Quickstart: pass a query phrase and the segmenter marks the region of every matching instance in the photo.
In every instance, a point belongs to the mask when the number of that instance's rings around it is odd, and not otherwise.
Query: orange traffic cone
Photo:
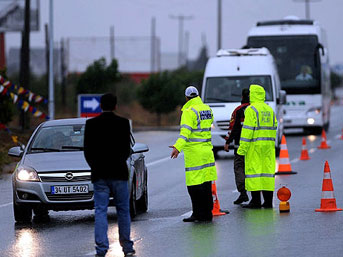
[[[336,200],[334,196],[334,192],[330,169],[328,162],[328,161],[325,162],[324,171],[324,176],[322,186],[322,193],[321,204],[320,209],[315,209],[316,212],[327,212],[342,211],[342,209],[341,208],[337,208],[336,204]]]
[[[342,128],[342,133],[340,139],[343,140],[343,130]]]
[[[280,148],[279,162],[278,171],[274,174],[277,175],[281,175],[296,174],[297,172],[292,171],[291,166],[289,159],[289,157],[286,140],[285,136],[283,134],[280,146]]]
[[[301,155],[299,159],[302,160],[310,160],[310,159],[306,145],[306,141],[305,137],[303,137],[302,142],[302,148]]]
[[[219,216],[224,215],[230,212],[228,211],[222,211],[220,208],[219,199],[218,201],[216,186],[215,181],[212,181],[212,191],[213,203],[213,207],[212,212],[213,216]]]
[[[327,139],[326,134],[324,128],[322,131],[321,141],[321,145],[317,147],[319,148],[317,149],[328,149],[332,147],[328,145],[326,141],[327,141]]]

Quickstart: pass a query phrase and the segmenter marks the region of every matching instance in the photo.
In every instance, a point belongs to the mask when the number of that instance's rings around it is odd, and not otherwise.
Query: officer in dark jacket
[[[237,151],[239,144],[242,127],[244,120],[244,112],[246,108],[249,104],[249,89],[246,88],[242,90],[242,98],[241,105],[236,108],[232,113],[226,142],[224,146],[225,151],[229,152],[229,146],[234,140],[234,166],[235,180],[237,188],[241,195],[234,201],[234,204],[240,204],[249,200],[248,196],[245,189],[245,177],[244,160],[244,156],[237,155]]]
[[[84,156],[91,169],[91,177],[94,187],[95,226],[95,239],[97,256],[104,256],[109,248],[109,244],[107,234],[108,227],[107,218],[107,209],[109,202],[110,193],[112,194],[117,210],[119,234],[119,241],[125,256],[133,256],[135,252],[133,248],[133,242],[130,238],[130,221],[128,181],[129,174],[126,160],[130,157],[131,147],[130,125],[128,120],[119,116],[114,113],[117,101],[117,99],[114,95],[107,93],[100,98],[102,112],[99,116],[87,120],[85,128],[84,143]]]

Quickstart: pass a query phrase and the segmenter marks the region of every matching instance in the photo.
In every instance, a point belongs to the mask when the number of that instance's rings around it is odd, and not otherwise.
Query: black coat
[[[91,169],[91,176],[92,182],[101,179],[128,180],[128,169],[126,161],[130,155],[131,149],[130,125],[128,120],[116,115],[112,112],[104,112],[96,117],[86,121],[84,140],[84,155],[87,162]]]

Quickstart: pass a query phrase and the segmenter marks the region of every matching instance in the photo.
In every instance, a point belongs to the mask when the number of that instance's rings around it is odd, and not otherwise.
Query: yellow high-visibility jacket
[[[213,147],[211,141],[211,125],[213,121],[213,116],[212,111],[209,106],[203,103],[200,97],[195,97],[187,102],[183,107],[182,111],[180,135],[174,146],[179,152],[183,151],[184,153],[186,184],[188,186],[198,185],[208,181],[212,181],[217,179],[217,175],[214,156],[212,149]]]
[[[264,103],[265,97],[265,92],[264,88],[258,85],[250,85],[250,106],[247,107],[245,111],[245,118],[241,134],[240,143],[237,154],[245,156],[245,187],[247,191],[274,191],[275,187],[275,143],[277,127],[277,121],[273,109],[268,105]]]

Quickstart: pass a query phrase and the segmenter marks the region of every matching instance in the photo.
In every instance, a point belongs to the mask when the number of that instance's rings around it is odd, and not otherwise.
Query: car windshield
[[[238,77],[211,77],[207,78],[206,85],[204,100],[205,103],[228,102],[240,102],[242,97],[242,90],[245,88],[249,88],[251,84],[257,84],[263,86],[266,92],[266,101],[272,101],[273,97],[271,81],[271,76],[240,76]]]
[[[33,140],[31,144],[28,153],[46,152],[50,152],[73,151],[82,151],[83,149],[84,129],[85,125],[79,124],[81,125],[66,125],[46,127],[40,128]]]
[[[282,88],[289,94],[320,93],[320,63],[317,45],[318,45],[317,37],[312,35],[308,36],[301,36],[269,36],[249,37],[248,42],[248,47],[267,47],[276,60]]]

